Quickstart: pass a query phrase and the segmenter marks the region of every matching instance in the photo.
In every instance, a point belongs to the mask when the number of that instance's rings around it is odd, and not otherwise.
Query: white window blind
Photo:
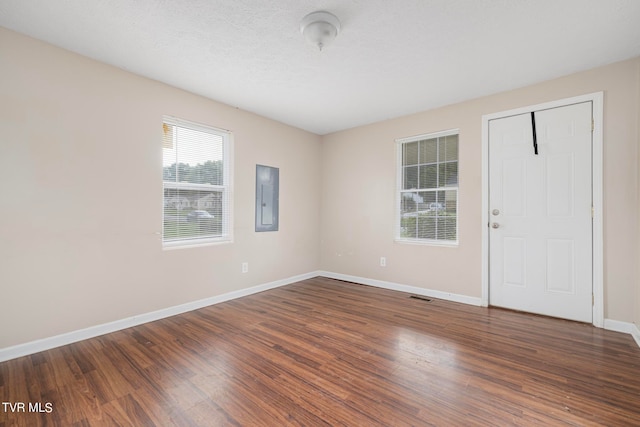
[[[163,245],[172,246],[231,240],[230,229],[231,208],[230,193],[230,136],[228,132],[178,119],[164,117],[163,125]]]
[[[455,244],[458,240],[458,130],[397,140],[398,156],[397,219],[396,240],[403,241],[425,243],[433,242],[438,243]]]

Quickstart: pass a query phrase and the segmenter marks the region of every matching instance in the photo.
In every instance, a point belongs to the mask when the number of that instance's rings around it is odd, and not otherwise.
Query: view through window
[[[457,130],[398,140],[398,217],[398,230],[395,238],[400,241],[457,243],[458,235],[458,135]]]
[[[163,128],[163,244],[168,245],[201,243],[209,241],[230,241],[229,224],[230,215],[228,159],[229,155],[229,133],[224,131],[180,120],[165,118]]]

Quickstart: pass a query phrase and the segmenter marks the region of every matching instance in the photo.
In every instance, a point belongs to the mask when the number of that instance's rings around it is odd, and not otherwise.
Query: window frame
[[[163,249],[175,249],[229,243],[233,243],[233,187],[232,183],[233,171],[233,133],[228,130],[171,116],[163,116],[162,123],[167,125],[180,127],[195,131],[211,134],[222,138],[222,177],[223,185],[165,181],[162,177],[162,219],[161,238]],[[165,239],[165,192],[166,188],[189,190],[201,190],[213,193],[222,192],[222,213],[221,232],[220,236],[188,237]]]
[[[459,129],[450,129],[442,131],[400,138],[395,140],[396,144],[396,188],[394,236],[394,241],[399,243],[437,246],[458,247],[460,240],[459,231],[460,177],[460,134]],[[454,135],[458,135],[457,180],[457,186],[435,187],[430,187],[411,189],[403,189],[404,179],[403,148],[406,144],[426,140],[444,137]],[[456,221],[456,239],[452,240],[424,238],[418,238],[402,237],[402,194],[406,192],[422,191],[456,191],[456,197],[455,215]],[[438,160],[437,164],[445,163]]]

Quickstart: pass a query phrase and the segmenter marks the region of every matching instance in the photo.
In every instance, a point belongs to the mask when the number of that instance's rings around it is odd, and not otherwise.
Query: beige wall
[[[481,235],[483,225],[481,219],[481,119],[482,115],[604,90],[604,104],[605,279],[605,318],[628,322],[634,321],[634,297],[638,282],[638,240],[636,231],[638,226],[638,134],[637,125],[639,104],[637,91],[639,58],[623,62],[516,90],[328,135],[323,138],[322,155],[322,231],[321,265],[323,270],[475,297],[481,297]],[[395,139],[455,128],[460,128],[459,246],[454,248],[400,244],[394,242]],[[379,267],[380,256],[387,257],[387,267]],[[420,92],[420,88],[416,88],[416,96],[429,96]]]
[[[319,235],[320,137],[310,134],[91,60],[0,28],[0,265],[0,349],[60,334],[317,270],[319,266]],[[163,251],[160,241],[162,198],[161,122],[164,114],[232,130],[235,138],[234,211],[235,243],[215,246]],[[254,233],[255,163],[280,167],[280,232]],[[241,262],[249,262],[249,273],[241,275]]]

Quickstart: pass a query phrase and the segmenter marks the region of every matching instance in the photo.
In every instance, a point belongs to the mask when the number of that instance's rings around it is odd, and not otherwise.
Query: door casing
[[[603,97],[603,92],[588,94],[510,110],[489,114],[482,116],[482,255],[482,283],[481,306],[489,306],[489,161],[489,121],[492,120],[535,111],[549,109],[584,102],[592,102],[594,124],[592,146],[592,189],[593,211],[593,251],[593,264],[592,268],[593,280],[593,325],[597,327],[604,327],[604,281],[603,258]]]

